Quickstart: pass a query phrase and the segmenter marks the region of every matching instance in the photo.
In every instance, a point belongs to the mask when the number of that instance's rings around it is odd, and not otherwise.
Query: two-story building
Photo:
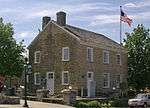
[[[123,47],[123,46],[101,34],[96,33],[76,27],[66,24],[66,13],[62,12],[57,12],[57,21],[53,21],[50,17],[43,17],[42,22],[42,29],[28,47],[29,51],[29,61],[32,66],[32,72],[34,73],[29,76],[29,87],[32,92],[34,92],[38,89],[45,88],[49,90],[51,94],[59,94],[61,90],[70,86],[78,91],[78,95],[91,97],[92,96],[111,95],[113,90],[119,91],[119,84],[122,82],[127,82],[127,51]]]

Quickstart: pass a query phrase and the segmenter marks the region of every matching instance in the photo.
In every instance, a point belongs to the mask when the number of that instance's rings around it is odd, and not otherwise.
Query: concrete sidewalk
[[[64,105],[50,103],[47,103],[34,101],[28,101],[29,108],[75,108],[70,106]],[[22,99],[20,103],[22,104],[16,105],[0,105],[0,108],[25,108],[23,107],[24,103],[24,99],[23,101]]]

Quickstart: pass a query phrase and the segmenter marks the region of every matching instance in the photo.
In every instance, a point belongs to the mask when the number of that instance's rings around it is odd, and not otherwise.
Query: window
[[[122,55],[118,54],[116,56],[116,63],[120,65],[121,65],[121,56]]]
[[[26,82],[29,83],[29,75],[26,75]]]
[[[35,85],[40,85],[40,73],[34,73],[34,81]]]
[[[110,77],[109,73],[104,73],[103,76],[103,88],[109,88],[110,86]]]
[[[34,54],[34,63],[40,63],[40,60],[41,56],[40,51],[36,51]]]
[[[87,76],[88,80],[94,80],[93,72],[87,72]]]
[[[93,48],[89,48],[88,46],[87,51],[87,61],[89,62],[93,62]]]
[[[63,71],[62,74],[62,85],[68,85],[69,83],[69,75],[68,71]]]
[[[103,63],[108,64],[109,64],[109,51],[103,51]]]
[[[116,88],[120,88],[121,79],[121,75],[116,75]]]
[[[62,61],[69,61],[70,57],[68,56],[70,56],[69,47],[63,47],[62,50]]]
[[[53,79],[54,77],[54,73],[49,73],[48,75],[48,79]]]

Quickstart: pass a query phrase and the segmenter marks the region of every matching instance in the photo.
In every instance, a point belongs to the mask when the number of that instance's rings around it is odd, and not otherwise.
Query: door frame
[[[90,86],[89,88],[90,85],[89,84],[90,78],[92,82],[93,80],[94,82],[94,72],[90,71],[88,71],[87,74],[87,82],[86,80],[87,84],[87,96],[90,97],[90,88],[89,90]],[[88,74],[91,73],[91,78],[88,77]]]
[[[52,73],[53,75],[53,90],[51,94],[53,95],[54,94],[54,90],[55,86],[54,87],[55,82],[54,84],[55,78],[54,80],[55,76],[54,78],[54,72],[47,72],[46,74],[46,78],[48,82],[48,75],[48,74]],[[47,90],[48,89],[47,85],[48,86],[47,84],[49,83],[47,82],[46,83]]]

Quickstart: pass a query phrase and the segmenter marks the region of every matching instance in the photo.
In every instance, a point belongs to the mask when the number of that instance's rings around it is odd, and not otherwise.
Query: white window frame
[[[116,75],[116,88],[120,88],[120,83],[122,83],[122,76],[123,75],[120,74]],[[120,80],[119,85],[117,79],[117,77],[118,79],[118,75]]]
[[[40,63],[41,59],[41,52],[39,51],[35,51],[34,56],[34,63],[36,63]],[[40,54],[39,59],[39,61],[37,62],[37,53],[39,53]]]
[[[121,54],[117,54],[116,55],[116,64],[121,65],[121,61],[122,63],[121,58]],[[117,56],[119,55],[120,56],[120,60],[118,64],[118,57]]]
[[[40,85],[41,81],[40,78],[38,79],[40,80],[38,84],[37,81],[36,75],[39,74],[40,77],[40,74],[41,73],[34,73],[34,84],[36,85]]]
[[[62,71],[62,85],[69,85],[69,72],[67,71]],[[68,83],[64,83],[64,73],[67,73],[68,75]]]
[[[110,88],[110,73],[103,73],[103,88]],[[107,78],[108,82],[107,84],[109,85],[105,86],[104,85],[104,74],[107,74]]]
[[[69,61],[70,59],[70,51],[69,47],[63,47],[62,50],[62,61]],[[67,49],[68,49],[68,55],[67,59],[65,59],[65,55],[64,50]]]
[[[26,75],[26,82],[29,83],[29,75]]]
[[[105,64],[109,64],[109,57],[109,51],[105,50],[104,49],[103,54],[103,63]],[[106,62],[104,58],[106,57],[104,57],[105,55],[104,53],[107,53],[108,55],[106,55],[107,57],[108,56],[107,60],[108,59]]]
[[[94,61],[93,58],[93,48],[89,47],[87,47],[87,61],[89,62],[93,62]],[[88,50],[92,51],[91,52],[91,55],[89,60]]]

